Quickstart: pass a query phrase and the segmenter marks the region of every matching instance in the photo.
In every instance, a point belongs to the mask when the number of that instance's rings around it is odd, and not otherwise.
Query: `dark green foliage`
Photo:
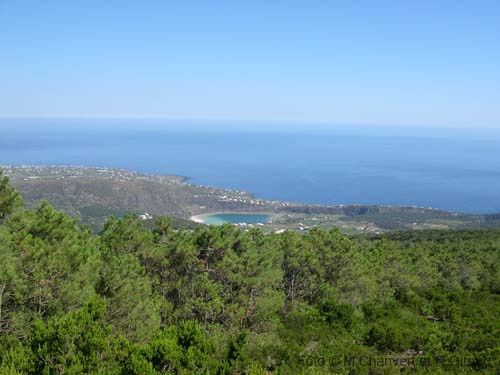
[[[22,200],[20,196],[16,190],[9,185],[9,178],[2,175],[2,171],[0,168],[0,221],[10,214],[14,209],[22,204]]]
[[[265,235],[259,230],[242,231],[233,226],[200,227],[195,230],[175,229],[172,220],[160,219],[153,225],[144,223],[131,216],[119,219],[109,219],[100,235],[95,236],[44,202],[37,210],[26,210],[19,206],[16,194],[2,178],[0,185],[0,200],[3,223],[0,227],[0,374],[279,374],[467,374],[471,373],[494,374],[500,362],[500,230],[462,231],[427,231],[347,238],[337,230],[323,231],[315,229],[303,236],[290,232],[279,235]],[[412,359],[411,365],[367,362],[367,358]]]

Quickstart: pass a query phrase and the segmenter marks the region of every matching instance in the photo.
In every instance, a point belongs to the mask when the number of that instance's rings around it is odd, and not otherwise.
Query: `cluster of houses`
[[[310,229],[310,227],[302,223],[300,223],[299,222],[298,227],[297,229],[301,231],[308,230]]]
[[[254,225],[255,224],[240,222],[242,223],[235,223],[234,225],[238,226],[239,227],[247,227],[251,228],[255,226],[263,227],[265,225],[262,223],[257,223]]]
[[[146,212],[146,213],[138,215],[139,219],[144,221],[145,220],[149,220],[153,219],[153,216],[150,214]]]

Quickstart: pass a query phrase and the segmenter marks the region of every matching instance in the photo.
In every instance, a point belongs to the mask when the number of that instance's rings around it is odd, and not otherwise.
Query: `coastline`
[[[485,228],[500,227],[500,214],[469,214],[449,212],[428,207],[371,205],[306,205],[292,202],[272,201],[261,199],[241,190],[228,190],[215,187],[181,183],[181,178],[175,175],[161,175],[147,174],[112,168],[61,166],[13,166],[5,165],[3,170],[13,184],[22,194],[31,207],[37,207],[43,198],[60,210],[67,210],[97,231],[101,229],[109,213],[119,217],[132,212],[151,214],[155,217],[170,216],[205,225],[218,225],[229,222],[241,227],[266,226],[273,230],[289,229],[302,231],[314,227],[330,228],[336,227],[347,233],[372,233],[399,230]],[[264,215],[258,218],[245,215]]]
[[[199,214],[201,215],[196,215],[189,217],[189,220],[197,223],[204,224],[204,221],[202,217],[206,216],[211,214]]]
[[[217,211],[213,212],[195,215],[189,217],[189,220],[197,223],[210,225],[209,224],[206,219],[213,216],[220,215],[235,215],[256,216],[264,216],[262,215],[268,216],[268,220],[261,224],[267,224],[271,223],[273,218],[273,214],[268,212],[249,212],[227,211]],[[230,223],[237,224],[236,222],[226,221]],[[247,224],[243,222],[239,224]],[[254,223],[249,223],[252,224]]]
[[[13,170],[19,174],[15,177],[46,178],[71,177],[90,178],[98,176],[117,179],[121,181],[124,177],[130,180],[144,178],[154,181],[162,182],[166,181],[171,182],[176,182],[198,188],[217,190],[221,192],[231,192],[240,195],[245,195],[242,199],[247,199],[265,203],[278,204],[281,209],[287,209],[291,207],[307,207],[311,209],[348,209],[365,208],[428,211],[457,215],[483,216],[494,215],[498,215],[500,212],[484,213],[471,213],[459,211],[453,211],[427,206],[379,204],[347,203],[328,204],[312,203],[304,203],[292,201],[271,200],[262,198],[256,198],[255,194],[247,190],[239,189],[233,189],[211,185],[204,185],[190,182],[193,178],[189,176],[177,174],[150,173],[122,168],[64,164],[59,165],[43,164],[0,164],[0,168],[7,176],[11,176]],[[198,218],[205,215],[226,214],[246,214],[250,213],[260,214],[260,211],[217,211],[201,214],[193,215],[188,219],[201,220]],[[81,174],[82,170],[89,174]],[[269,212],[262,212],[262,214],[269,214]],[[54,173],[55,169],[59,172]]]
[[[312,203],[304,203],[293,201],[271,200],[263,198],[258,198],[253,192],[243,189],[234,189],[212,185],[205,185],[192,182],[193,177],[184,175],[176,174],[153,173],[127,169],[123,168],[65,164],[58,165],[48,164],[0,164],[0,169],[10,175],[13,170],[20,172],[27,178],[38,178],[42,177],[47,178],[47,174],[45,172],[53,170],[66,170],[63,175],[74,177],[102,177],[113,178],[121,181],[124,179],[148,179],[152,181],[163,182],[167,181],[190,186],[196,188],[215,190],[226,193],[231,193],[243,196],[241,199],[253,200],[264,203],[278,204],[279,208],[300,207],[308,207],[314,209],[329,209],[362,208],[369,207],[373,208],[407,210],[421,210],[462,215],[495,215],[500,214],[500,212],[484,213],[471,213],[459,211],[453,211],[427,206],[379,204],[347,203],[328,204]],[[234,214],[246,214],[250,211],[218,211],[204,214],[200,214],[192,216],[195,222],[200,222],[198,217],[205,215],[225,214],[229,213]],[[52,178],[58,178],[58,172],[49,176]],[[79,172],[83,171],[87,174],[74,173],[75,170]],[[261,212],[260,211],[250,212],[257,214]]]

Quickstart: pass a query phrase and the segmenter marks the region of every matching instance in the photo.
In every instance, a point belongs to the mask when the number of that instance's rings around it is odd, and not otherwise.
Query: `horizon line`
[[[183,116],[153,115],[108,115],[104,114],[94,115],[17,115],[4,115],[0,114],[0,120],[21,120],[25,119],[42,120],[139,120],[182,121],[198,121],[202,122],[217,121],[225,122],[229,123],[234,122],[260,124],[268,123],[279,124],[310,125],[333,126],[363,126],[419,128],[448,128],[471,129],[500,130],[500,124],[497,126],[461,124],[461,125],[445,123],[441,124],[418,123],[372,122],[361,121],[361,122],[330,120],[294,119],[268,118],[233,118],[213,116],[197,116],[193,117]]]

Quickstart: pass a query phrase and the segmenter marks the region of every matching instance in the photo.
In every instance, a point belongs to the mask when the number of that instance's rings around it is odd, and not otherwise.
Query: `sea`
[[[121,168],[145,173],[185,175],[190,183],[249,191],[259,198],[315,204],[367,204],[429,207],[457,212],[478,213],[500,213],[500,130],[476,128],[456,128],[450,127],[288,123],[282,122],[241,122],[222,120],[204,120],[75,118],[1,118],[0,123],[0,165],[78,165]]]

